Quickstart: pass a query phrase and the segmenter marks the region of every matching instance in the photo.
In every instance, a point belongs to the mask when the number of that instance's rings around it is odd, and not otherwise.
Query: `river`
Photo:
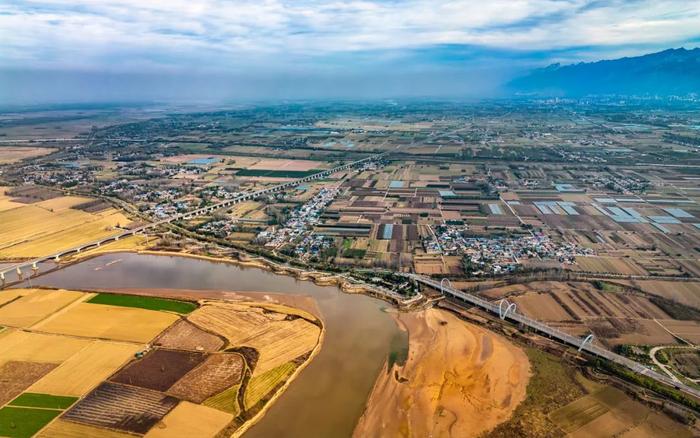
[[[391,316],[383,310],[390,305],[379,300],[362,295],[347,295],[335,287],[322,287],[309,282],[275,274],[256,268],[244,268],[230,264],[182,257],[119,253],[97,257],[32,280],[34,285],[88,290],[106,288],[166,288],[298,294],[310,295],[317,301],[326,329],[324,342],[320,352],[274,404],[261,420],[246,433],[245,437],[350,437],[355,425],[362,413],[367,399],[376,378],[392,349],[406,348],[396,344],[397,339],[407,342],[405,335],[398,327]]]

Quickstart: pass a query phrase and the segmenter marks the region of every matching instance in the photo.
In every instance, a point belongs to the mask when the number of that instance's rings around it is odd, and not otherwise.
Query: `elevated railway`
[[[509,305],[504,313],[503,307],[472,294],[453,288],[448,280],[437,281],[420,275],[412,274],[402,274],[411,279],[441,292],[444,296],[453,298],[459,302],[475,306],[497,315],[503,319],[522,325],[567,345],[573,346],[592,355],[605,359],[629,369],[636,373],[643,375],[665,385],[672,387],[696,398],[700,398],[700,391],[683,383],[675,381],[668,376],[657,372],[641,364],[630,359],[593,344],[591,335],[585,338],[577,337],[552,327],[514,311],[508,311]]]
[[[329,169],[312,175],[259,190],[250,192],[246,192],[234,198],[188,212],[174,215],[167,218],[146,224],[136,228],[123,231],[107,237],[62,250],[58,252],[3,268],[0,272],[0,282],[4,282],[9,274],[16,273],[18,277],[22,275],[24,271],[30,269],[34,271],[38,270],[41,263],[52,261],[58,262],[62,257],[100,246],[110,242],[117,241],[122,238],[138,234],[180,220],[185,220],[212,213],[217,210],[224,208],[229,208],[236,204],[265,195],[274,194],[304,183],[324,178],[338,172],[360,166],[371,161],[378,159],[381,155],[375,155],[369,157]]]

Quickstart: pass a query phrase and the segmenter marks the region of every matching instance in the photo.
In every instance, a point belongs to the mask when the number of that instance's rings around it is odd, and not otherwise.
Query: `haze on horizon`
[[[445,97],[480,97],[498,95],[502,84],[523,71],[555,62],[568,63],[637,55],[673,47],[693,47],[700,43],[700,3],[681,0],[521,0],[465,1],[423,0],[360,0],[338,1],[302,0],[166,0],[146,1],[132,0],[78,1],[54,0],[7,0],[0,5],[0,101],[1,105],[70,102],[134,101],[213,102],[261,99],[332,98],[376,98],[422,96]]]

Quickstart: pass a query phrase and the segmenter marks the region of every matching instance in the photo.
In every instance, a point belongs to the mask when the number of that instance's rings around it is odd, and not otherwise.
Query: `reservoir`
[[[363,295],[347,295],[335,287],[323,287],[287,276],[278,275],[256,268],[245,268],[226,263],[172,256],[142,255],[131,253],[117,253],[100,256],[33,279],[33,285],[82,290],[124,288],[180,289],[280,293],[311,296],[317,301],[326,330],[321,350],[283,394],[270,408],[263,418],[245,434],[245,438],[278,436],[293,437],[349,437],[362,412],[375,380],[393,349],[405,349],[406,345],[396,345],[406,342],[405,334],[399,329],[391,315],[384,310],[391,305]]]

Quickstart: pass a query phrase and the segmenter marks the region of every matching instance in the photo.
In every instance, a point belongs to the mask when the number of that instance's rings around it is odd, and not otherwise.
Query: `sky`
[[[473,97],[496,95],[507,80],[527,70],[556,62],[570,63],[637,55],[675,47],[691,48],[700,45],[700,0],[349,0],[1,0],[0,5],[0,104],[97,101],[236,101],[262,99],[341,98],[377,98],[410,96]]]

